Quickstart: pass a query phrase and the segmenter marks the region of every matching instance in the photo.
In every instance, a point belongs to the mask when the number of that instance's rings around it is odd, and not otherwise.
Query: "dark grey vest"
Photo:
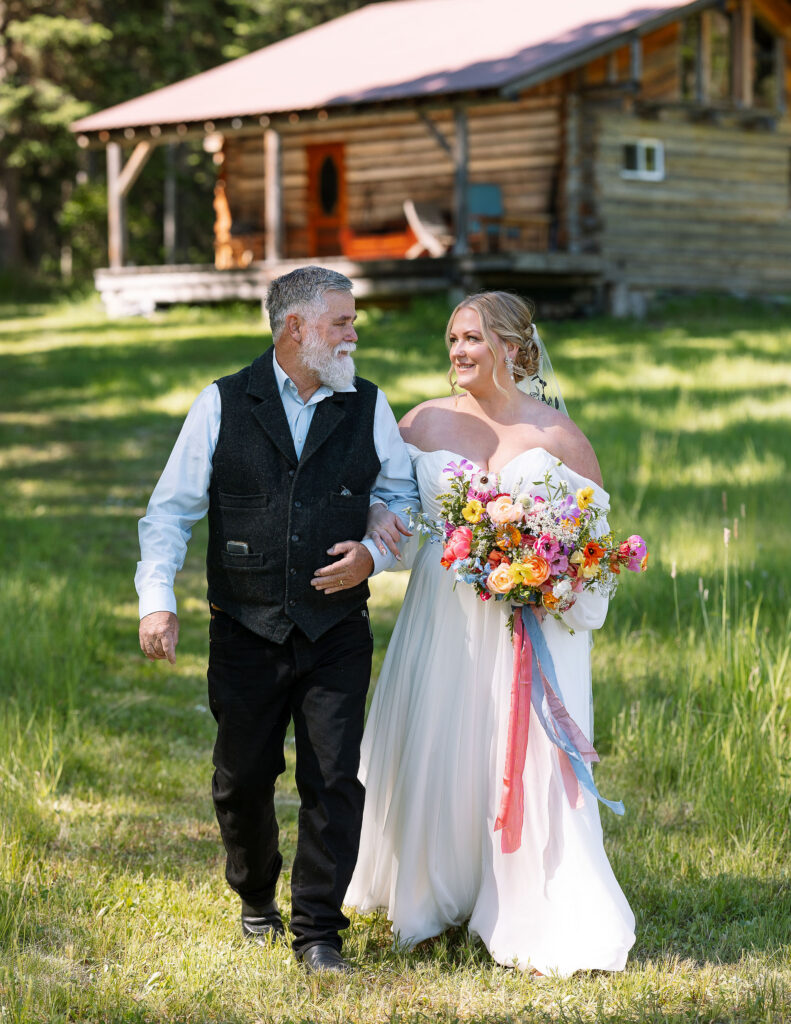
[[[282,644],[295,624],[313,641],[366,601],[369,593],[367,583],[329,596],[309,586],[315,570],[334,560],[326,551],[340,540],[361,540],[365,532],[370,492],[380,468],[373,437],[377,387],[364,379],[355,378],[355,392],[336,393],[317,404],[301,457],[297,458],[272,365],[274,349],[270,348],[249,366],[216,382],[221,396],[222,416],[210,487],[207,571],[209,600],[260,636]],[[248,545],[246,554],[228,550],[229,541]]]

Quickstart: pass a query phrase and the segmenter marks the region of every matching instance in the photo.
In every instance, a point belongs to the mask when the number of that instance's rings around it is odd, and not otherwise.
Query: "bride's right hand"
[[[411,538],[412,534],[397,515],[389,510],[384,503],[375,503],[369,507],[365,536],[373,540],[380,552],[386,556],[388,548],[396,559],[400,561],[399,542],[402,536]]]

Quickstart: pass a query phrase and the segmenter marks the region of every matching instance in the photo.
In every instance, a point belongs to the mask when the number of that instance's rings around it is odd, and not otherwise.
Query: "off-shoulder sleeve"
[[[579,594],[573,606],[562,614],[562,618],[568,627],[576,631],[600,629],[605,621],[609,605],[609,597],[594,589]],[[556,475],[567,482],[572,492],[585,487],[593,488],[593,503],[608,512],[610,505],[610,498],[608,492],[595,482],[571,469],[563,463],[559,463],[556,468]],[[609,524],[606,514],[599,521],[593,535],[599,537],[609,533]]]

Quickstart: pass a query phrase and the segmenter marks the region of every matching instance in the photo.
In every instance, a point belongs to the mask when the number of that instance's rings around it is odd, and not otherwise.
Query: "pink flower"
[[[534,551],[538,554],[545,558],[551,564],[560,550],[560,545],[558,541],[550,535],[545,533],[539,536],[534,545]]]
[[[568,559],[563,548],[559,542],[549,534],[543,534],[535,541],[534,548],[535,553],[542,556],[550,565],[551,570],[554,575],[566,572],[568,568]]]
[[[486,510],[492,522],[499,525],[502,524],[516,522],[521,520],[524,514],[524,509],[522,505],[518,503],[514,503],[509,495],[499,495],[494,501],[490,501],[486,506]]]
[[[458,559],[463,559],[468,557],[472,539],[472,530],[468,527],[457,527],[449,538],[443,552],[442,564],[447,565]]]
[[[623,545],[621,545],[621,550],[628,546],[628,557],[627,568],[632,571],[637,572],[641,571],[643,560],[647,553],[647,546],[643,538],[638,535],[631,535]]]

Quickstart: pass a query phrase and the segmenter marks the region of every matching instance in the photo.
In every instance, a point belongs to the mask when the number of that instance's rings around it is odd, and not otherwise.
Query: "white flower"
[[[552,592],[554,597],[560,600],[562,600],[570,594],[572,590],[572,585],[569,579],[562,579],[555,584]]]

